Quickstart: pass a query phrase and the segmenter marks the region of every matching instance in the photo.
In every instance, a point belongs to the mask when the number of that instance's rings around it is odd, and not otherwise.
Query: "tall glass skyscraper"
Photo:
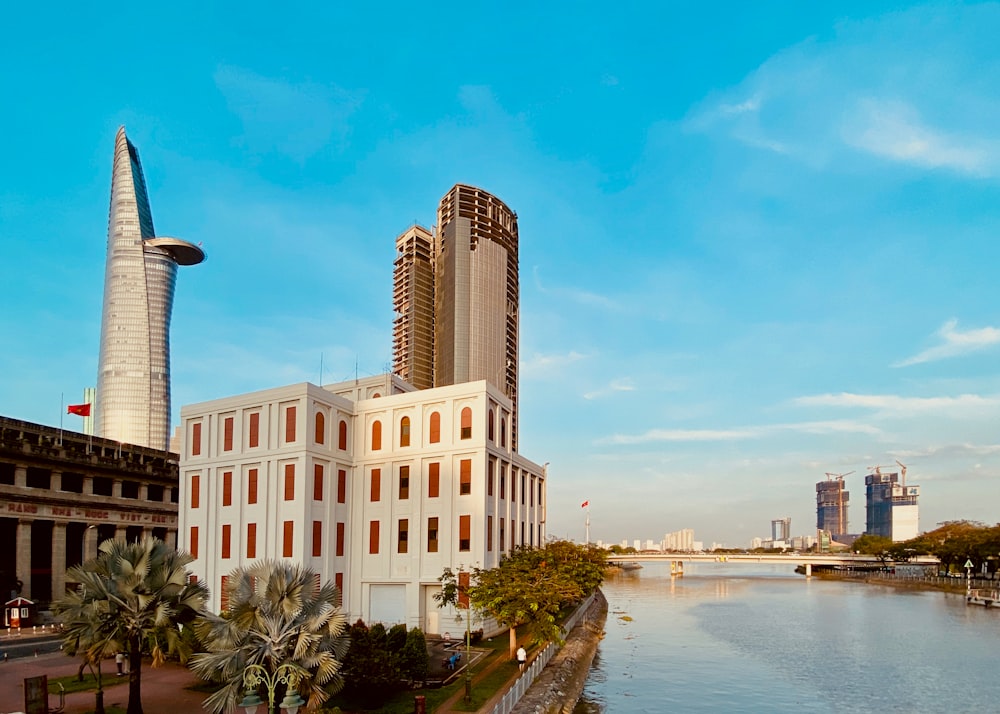
[[[177,267],[201,263],[206,256],[200,247],[178,238],[156,237],[143,174],[137,150],[120,127],[116,137],[113,165],[96,407],[96,435],[127,443],[168,450],[170,423],[170,382],[169,331]]]

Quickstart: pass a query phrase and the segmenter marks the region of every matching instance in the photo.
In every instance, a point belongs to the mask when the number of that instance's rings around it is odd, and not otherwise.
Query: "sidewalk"
[[[187,668],[173,662],[154,669],[148,659],[143,661],[141,686],[144,714],[170,714],[178,712],[202,712],[202,702],[208,694],[187,690],[199,681]],[[58,677],[76,675],[80,659],[57,653],[0,662],[0,714],[24,711],[24,678],[46,674],[50,681]],[[128,677],[116,677],[114,660],[108,660],[102,668],[105,706],[127,707],[128,699]],[[91,690],[66,695],[66,707],[63,714],[83,714],[94,709],[95,692]],[[49,705],[52,710],[59,705],[59,695],[49,695]]]
[[[498,653],[497,657],[482,669],[474,673],[472,678],[473,688],[486,677],[500,668],[506,667],[510,669],[510,676],[505,684],[501,686],[495,694],[480,707],[479,711],[491,711],[493,707],[512,686],[520,675],[520,671],[515,663],[508,659],[505,653]],[[457,692],[434,709],[434,714],[450,714],[454,712],[464,712],[464,710],[454,708],[463,703],[465,694],[464,687],[460,687]],[[528,641],[528,636],[517,637],[517,645],[526,645]],[[528,664],[532,661],[529,657]]]

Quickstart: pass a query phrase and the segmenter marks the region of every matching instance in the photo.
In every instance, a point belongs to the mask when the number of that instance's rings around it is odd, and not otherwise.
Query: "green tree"
[[[142,654],[149,651],[155,667],[163,662],[168,654],[178,654],[183,661],[189,653],[186,639],[181,636],[181,626],[191,622],[204,605],[207,592],[203,583],[192,583],[186,566],[193,561],[189,554],[177,551],[158,539],[152,538],[132,543],[116,540],[105,541],[100,547],[98,557],[67,570],[67,580],[80,584],[76,590],[67,594],[53,604],[64,628],[64,647],[79,654],[92,665],[108,655],[121,652],[129,656],[129,694],[127,714],[142,714],[141,691]]]
[[[350,643],[344,662],[345,696],[361,702],[366,709],[377,708],[390,696],[401,687],[400,669],[387,648],[387,636],[384,627],[379,622],[369,628],[359,619],[350,629],[349,635]]]
[[[423,683],[426,679],[429,669],[429,655],[427,650],[426,639],[422,630],[418,628],[411,628],[406,634],[405,642],[399,653],[399,668],[401,673],[411,681]]]
[[[193,656],[189,667],[201,678],[225,685],[206,699],[204,706],[214,712],[232,711],[244,694],[244,671],[249,664],[260,665],[272,678],[282,665],[289,665],[295,676],[287,683],[307,699],[307,709],[314,710],[342,687],[341,665],[349,643],[345,636],[346,618],[341,611],[341,594],[330,581],[321,585],[312,570],[295,563],[265,560],[233,571],[228,577],[228,610],[220,615],[205,613],[194,622],[194,629],[207,651]]]

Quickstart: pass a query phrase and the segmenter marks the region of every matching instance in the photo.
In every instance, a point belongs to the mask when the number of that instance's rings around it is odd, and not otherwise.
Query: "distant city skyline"
[[[871,466],[904,463],[920,492],[920,530],[957,518],[1000,522],[1000,304],[995,265],[1000,264],[1000,101],[993,76],[1000,63],[1000,5],[935,2],[912,4],[849,1],[833,4],[715,3],[628,8],[583,1],[567,13],[545,5],[495,7],[321,6],[285,18],[252,1],[237,14],[208,7],[196,17],[173,7],[129,6],[114,14],[16,4],[5,15],[5,111],[0,127],[10,140],[0,178],[0,239],[4,244],[0,415],[78,430],[81,417],[64,414],[97,374],[107,223],[109,137],[123,124],[142,153],[159,233],[207,245],[212,257],[181,281],[171,331],[171,425],[179,424],[178,406],[286,384],[330,382],[390,372],[393,361],[393,237],[426,220],[448,185],[480,185],[518,211],[520,277],[518,391],[519,451],[549,461],[547,533],[582,541],[586,525],[580,503],[590,501],[590,539],[611,542],[692,528],[705,543],[743,544],[768,534],[771,519],[790,517],[796,535],[816,521],[816,484],[828,473],[848,473],[850,531],[864,530],[864,478]],[[453,43],[473,34],[483,43]]]

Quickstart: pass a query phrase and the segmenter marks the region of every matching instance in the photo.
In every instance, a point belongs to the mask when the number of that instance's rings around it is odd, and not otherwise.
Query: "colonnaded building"
[[[178,514],[178,454],[132,445],[0,416],[0,570],[8,585],[20,580],[22,595],[44,606],[75,585],[67,579],[66,569],[96,556],[99,543],[112,538],[134,541],[151,535],[176,546]]]
[[[304,383],[187,406],[182,409],[180,544],[197,557],[191,569],[210,586],[212,610],[227,609],[226,578],[233,569],[263,558],[287,558],[304,563],[342,589],[344,609],[351,619],[416,626],[434,635],[456,628],[454,610],[440,610],[434,598],[444,569],[492,568],[514,547],[541,545],[545,537],[546,470],[518,454],[518,348],[519,308],[517,215],[497,198],[480,188],[458,183],[441,198],[433,231],[416,225],[397,237],[393,281],[393,374],[322,386]]]

